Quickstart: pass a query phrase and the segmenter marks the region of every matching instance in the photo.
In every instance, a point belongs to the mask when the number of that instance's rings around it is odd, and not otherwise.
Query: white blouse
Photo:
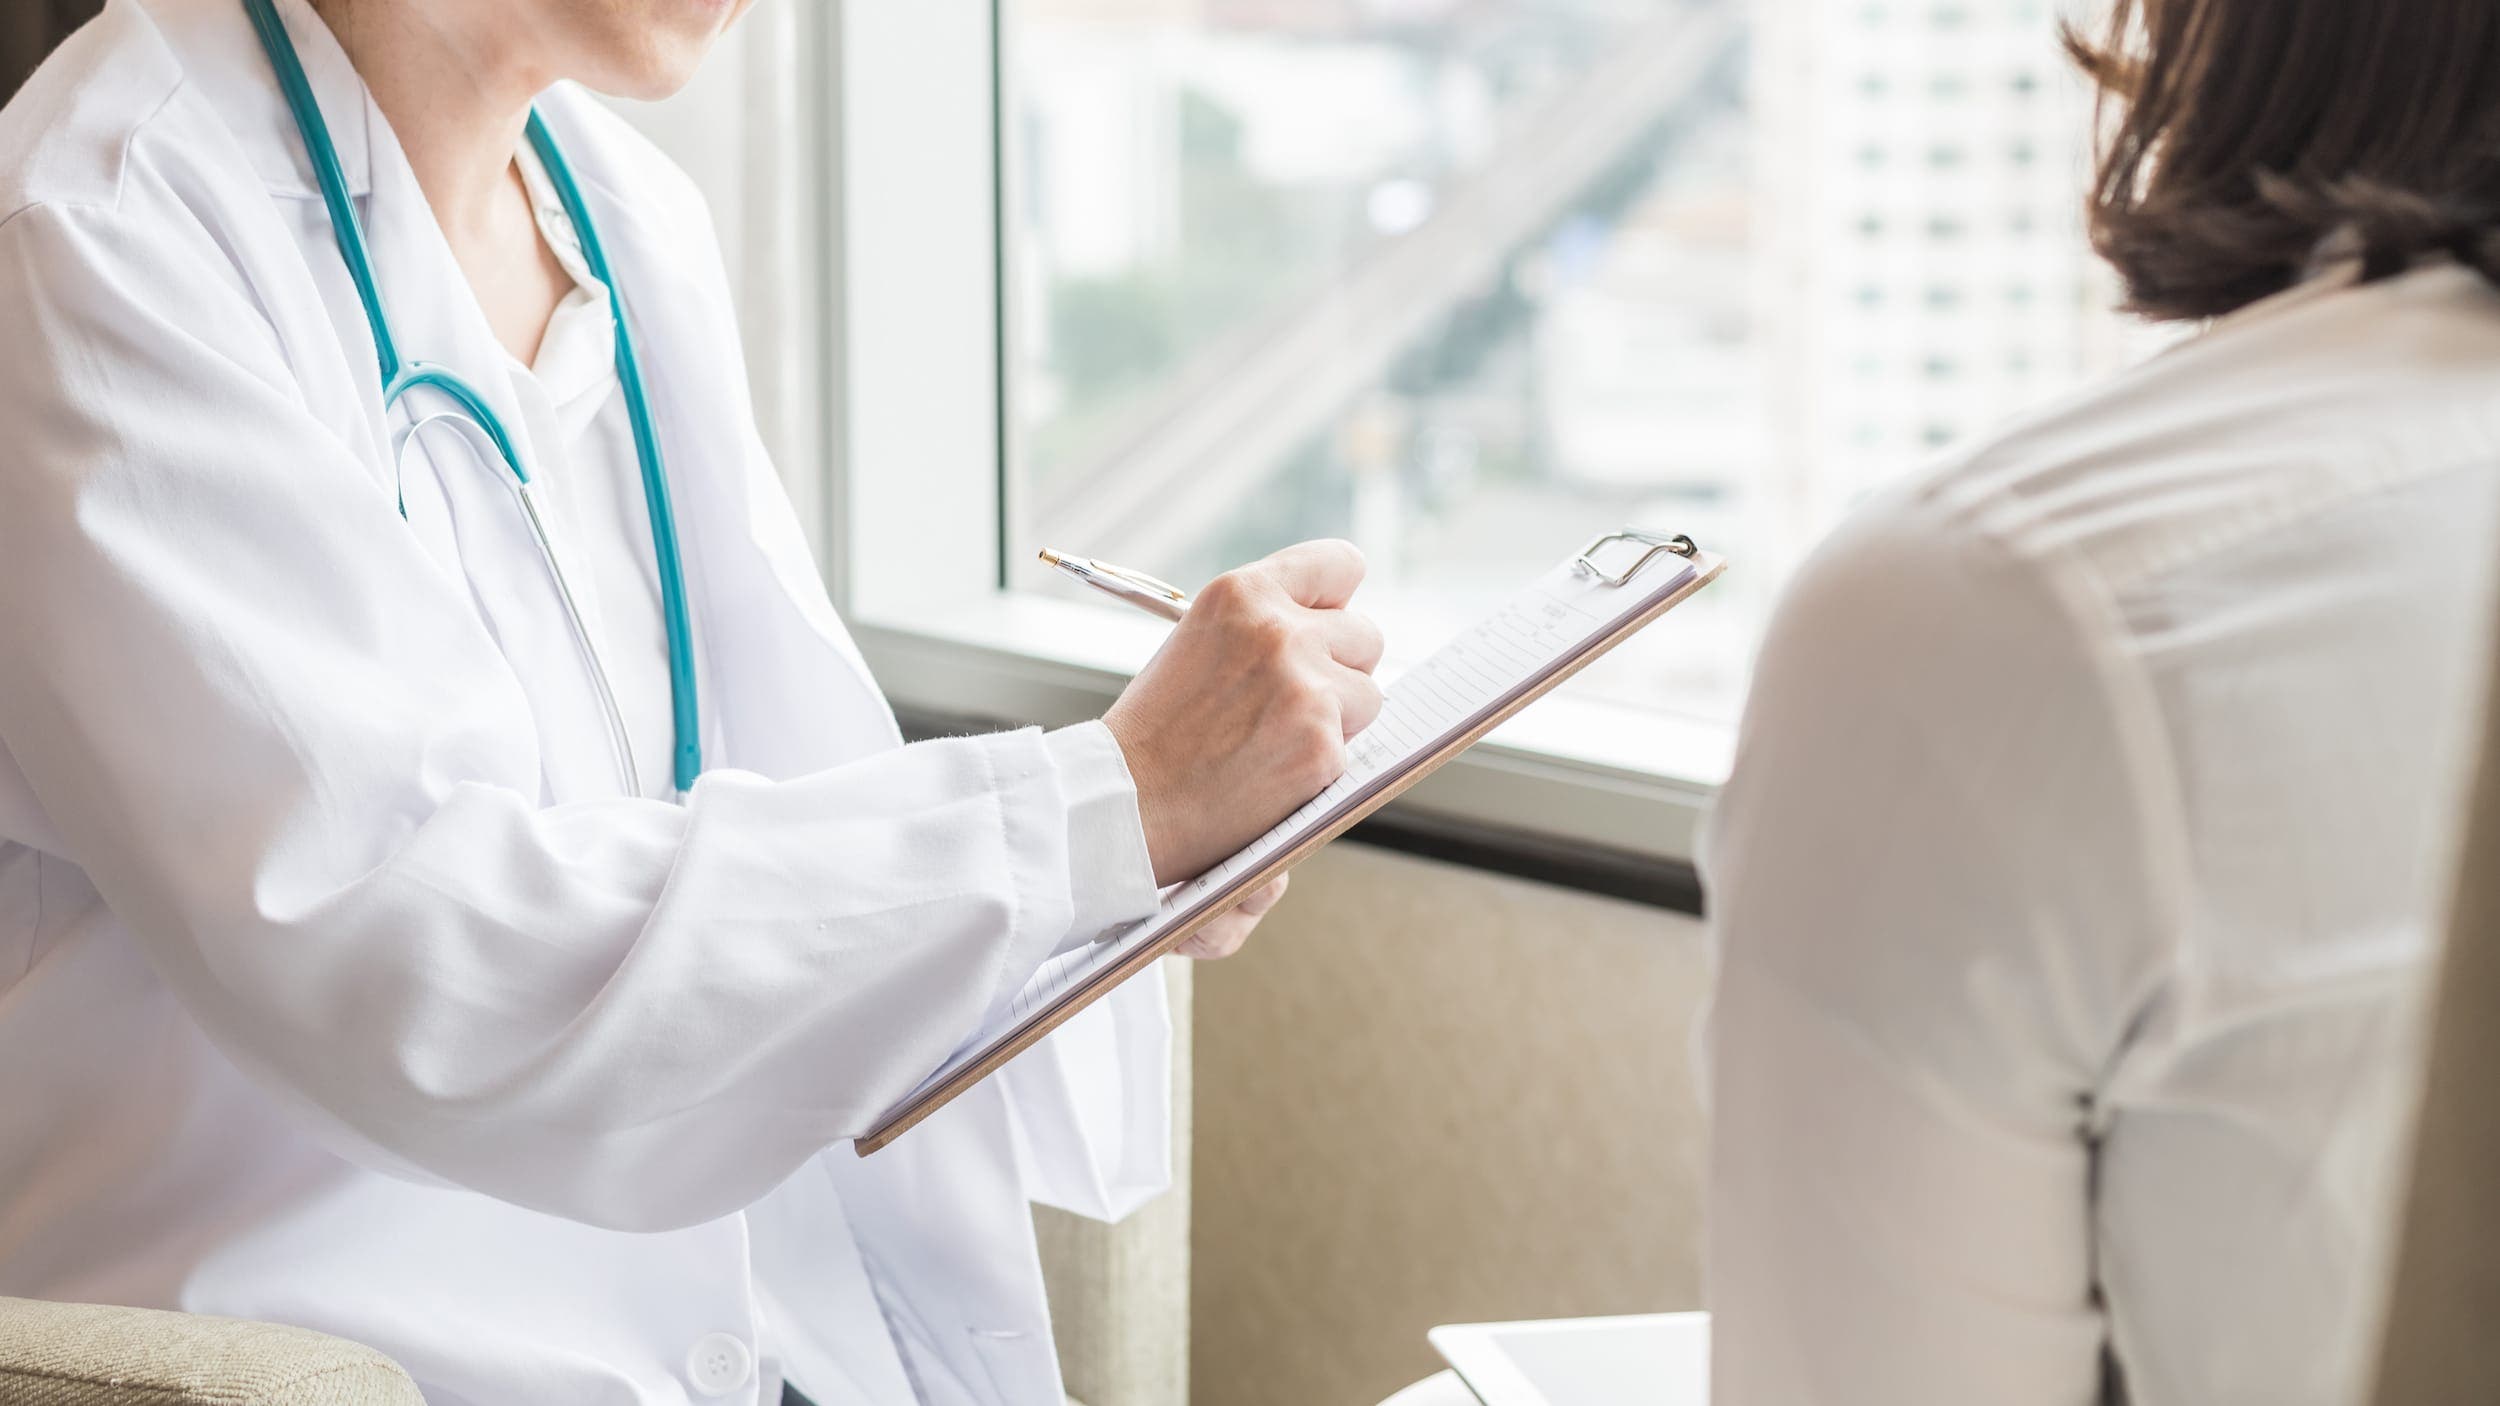
[[[2446,265],[2359,289],[2346,271],[2257,306],[1864,512],[1807,569],[1775,622],[1704,861],[1720,965],[1712,1040],[1715,1137],[1709,1251],[1717,1406],[2227,1406],[2349,1402],[2367,1368],[2410,1094],[2416,986],[2440,925],[2453,823],[2490,656],[2493,542],[2500,508],[2500,293]]]

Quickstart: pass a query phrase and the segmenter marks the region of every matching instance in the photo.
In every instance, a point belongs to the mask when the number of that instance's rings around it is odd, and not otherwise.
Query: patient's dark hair
[[[2098,41],[2070,29],[2067,43],[2103,92],[2101,148],[2090,213],[2095,246],[2124,276],[2133,310],[2160,318],[2203,318],[2233,311],[2293,285],[2323,249],[2360,254],[2370,278],[2393,276],[2427,255],[2447,253],[2500,284],[2500,0],[2114,0],[2115,11]]]

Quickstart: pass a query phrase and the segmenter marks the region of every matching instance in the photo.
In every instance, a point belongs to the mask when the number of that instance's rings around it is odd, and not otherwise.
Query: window
[[[1737,564],[1724,583],[1505,731],[1480,776],[1442,787],[1440,799],[1546,829],[1681,851],[1688,826],[1657,822],[1722,778],[1754,642],[1785,575],[1852,503],[1938,452],[2108,366],[2125,344],[2079,230],[2088,106],[2039,3],[1871,4],[1856,0],[1002,0],[982,6],[844,5],[840,31],[849,603],[888,686],[923,703],[1051,721],[1088,712],[1153,647],[1154,626],[1073,594],[1030,563],[1039,546],[1099,555],[1189,583],[1300,537],[1343,534],[1364,546],[1375,568],[1364,602],[1418,656],[1594,534],[1629,522],[1690,532]]]

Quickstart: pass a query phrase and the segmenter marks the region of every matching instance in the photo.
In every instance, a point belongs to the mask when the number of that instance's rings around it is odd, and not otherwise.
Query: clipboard
[[[1515,715],[1718,579],[1726,564],[1685,536],[1630,530],[1602,536],[1488,619],[1391,684],[1382,719],[1354,740],[1354,764],[1345,776],[1248,847],[1200,877],[1169,891],[1157,915],[1053,961],[934,1074],[853,1143],[862,1158],[884,1148],[957,1096],[985,1079],[1121,983],[1135,977],[1246,895],[1372,815]],[[1430,733],[1398,751],[1401,727]]]

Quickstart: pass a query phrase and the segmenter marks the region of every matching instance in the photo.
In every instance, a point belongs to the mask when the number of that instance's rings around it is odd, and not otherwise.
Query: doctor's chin
[[[0,1406],[2467,1406],[2500,1396],[2500,343],[2500,10],[2483,0],[55,0],[0,0]]]

